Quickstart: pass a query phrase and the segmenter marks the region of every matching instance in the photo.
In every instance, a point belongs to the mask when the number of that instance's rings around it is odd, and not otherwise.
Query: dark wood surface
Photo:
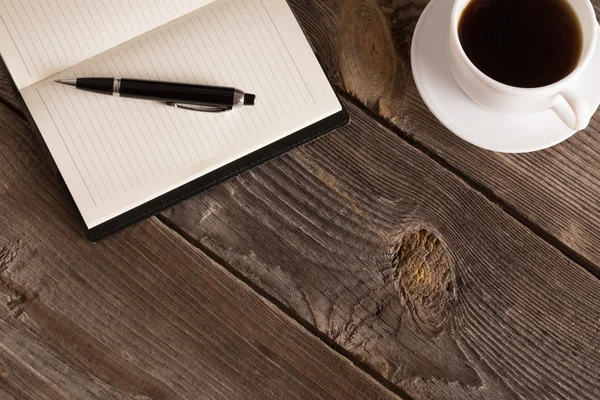
[[[167,211],[159,217],[199,247],[233,269],[288,311],[382,378],[416,398],[471,398],[476,399],[535,398],[542,392],[549,398],[597,398],[600,394],[600,383],[588,373],[600,370],[599,336],[600,332],[600,281],[427,157],[378,124],[357,107],[347,102],[354,124],[315,143]]]
[[[9,75],[5,72],[3,67],[0,71],[0,103],[3,104],[17,114],[22,115],[22,110],[20,109],[20,105],[15,92],[12,87]],[[2,61],[0,58],[0,64]],[[4,66],[4,64],[1,65]]]
[[[600,281],[588,271],[598,272],[595,189],[595,120],[589,130],[554,149],[529,155],[499,155],[475,149],[454,138],[427,112],[413,86],[408,59],[411,31],[427,1],[385,0],[292,0],[292,4],[326,70],[345,97],[353,124],[95,245],[86,243],[15,101],[6,77],[0,77],[0,217],[0,398],[340,398],[596,399],[600,397]]]

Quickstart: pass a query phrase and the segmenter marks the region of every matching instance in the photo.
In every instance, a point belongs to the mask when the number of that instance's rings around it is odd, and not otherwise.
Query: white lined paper
[[[199,8],[214,0],[171,0],[167,2],[156,0],[108,0],[101,2],[90,0],[0,0],[0,48],[18,88],[22,88],[59,72],[82,61]]]
[[[67,184],[88,227],[93,227],[224,165],[339,111],[341,107],[285,0],[218,0],[210,4],[26,88],[21,92]],[[91,94],[53,83],[56,78],[72,78],[78,76],[130,77],[238,87],[257,96],[256,105],[220,115],[177,110],[158,103]],[[242,25],[244,35],[234,29]]]

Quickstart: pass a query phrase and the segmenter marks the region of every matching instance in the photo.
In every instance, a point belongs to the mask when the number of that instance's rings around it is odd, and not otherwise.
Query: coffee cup
[[[529,114],[549,110],[553,110],[566,126],[573,130],[578,131],[588,126],[593,112],[583,96],[578,92],[576,84],[589,63],[595,50],[599,30],[592,4],[589,0],[566,0],[573,10],[582,30],[582,49],[580,58],[574,69],[565,77],[553,83],[544,86],[529,88],[513,86],[495,80],[478,69],[469,58],[462,46],[459,36],[459,23],[463,12],[471,0],[455,0],[451,14],[450,33],[450,68],[455,79],[464,92],[474,101],[484,108],[497,112],[517,114]]]

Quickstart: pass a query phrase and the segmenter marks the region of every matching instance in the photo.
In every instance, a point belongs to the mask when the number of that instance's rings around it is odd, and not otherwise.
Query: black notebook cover
[[[90,229],[85,223],[81,214],[66,185],[56,164],[45,143],[40,131],[28,109],[12,78],[11,83],[29,122],[37,136],[54,170],[63,189],[75,211],[86,236],[88,240],[94,242],[148,217],[152,216],[169,207],[191,196],[197,194],[277,157],[294,148],[307,143],[324,134],[343,126],[349,122],[349,115],[343,107],[341,111],[331,116],[290,135],[203,176],[192,181],[112,219]],[[2,60],[2,67],[5,73],[10,76],[6,65]]]

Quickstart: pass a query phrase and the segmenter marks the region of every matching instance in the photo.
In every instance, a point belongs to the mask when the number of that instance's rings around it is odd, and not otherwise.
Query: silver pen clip
[[[219,106],[198,105],[170,102],[166,102],[165,105],[185,110],[201,112],[216,113],[231,111],[233,107]]]

